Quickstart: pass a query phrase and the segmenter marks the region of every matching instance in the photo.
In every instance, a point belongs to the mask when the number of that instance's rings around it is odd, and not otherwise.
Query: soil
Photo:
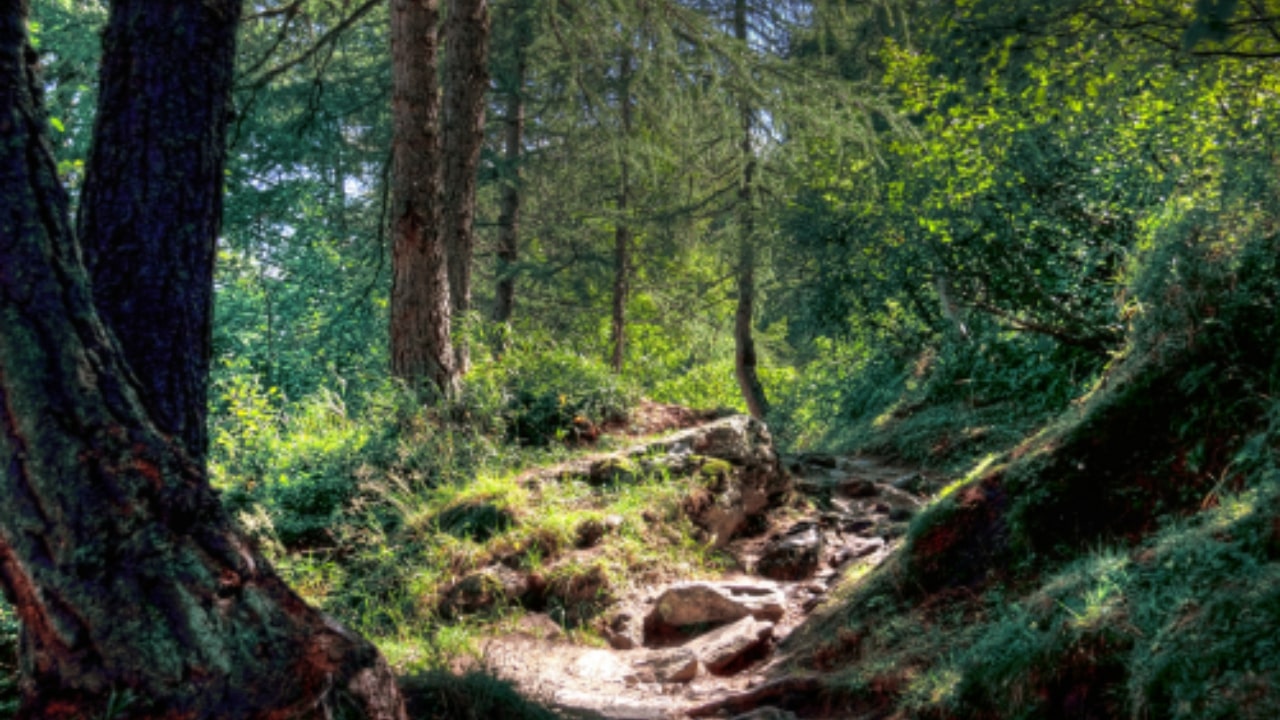
[[[815,528],[824,541],[818,562],[798,566],[798,579],[772,580],[738,570],[716,578],[699,577],[700,581],[773,583],[785,595],[785,613],[774,625],[771,642],[735,663],[728,674],[711,674],[699,665],[696,677],[686,682],[658,682],[646,661],[662,648],[679,643],[657,640],[625,650],[575,642],[549,616],[530,614],[517,631],[492,639],[484,646],[482,664],[491,672],[516,684],[523,692],[567,717],[618,720],[648,720],[697,716],[729,717],[745,709],[767,703],[773,688],[801,684],[807,679],[787,677],[777,645],[810,617],[844,575],[880,564],[898,545],[909,520],[933,486],[920,472],[867,458],[819,455],[782,457],[799,497],[769,511],[766,524],[749,537],[733,540],[726,548],[741,568],[753,569],[769,547],[799,527]],[[647,613],[665,586],[640,589],[617,603],[635,616]],[[651,413],[659,423],[691,421],[666,408],[654,407]]]

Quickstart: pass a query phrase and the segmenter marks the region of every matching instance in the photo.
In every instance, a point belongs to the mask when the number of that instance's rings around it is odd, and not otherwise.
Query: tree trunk
[[[445,94],[443,134],[445,153],[444,182],[444,221],[453,316],[455,324],[464,323],[471,306],[471,268],[474,251],[474,226],[477,174],[484,133],[485,101],[489,83],[488,67],[489,13],[487,0],[449,0],[449,12],[446,25]],[[466,373],[471,361],[464,332],[455,337],[455,364],[459,373]]]
[[[756,369],[758,360],[753,335],[753,322],[755,293],[755,210],[754,206],[756,161],[752,143],[753,115],[750,106],[743,99],[739,104],[742,137],[741,142],[743,172],[739,189],[740,242],[737,272],[737,302],[734,333],[735,345],[735,372],[741,392],[751,415],[759,419],[767,415],[768,403]],[[744,42],[749,42],[746,0],[735,0],[734,13],[735,37]]]
[[[164,4],[145,0],[115,0],[104,36],[96,125],[80,205],[78,231],[98,313],[119,340],[127,362],[140,382],[143,402],[160,431],[182,440],[194,460],[202,462],[207,449],[206,416],[216,242],[221,222],[226,130],[229,117],[236,30],[242,4],[236,0],[176,0]],[[198,58],[201,62],[173,62],[173,58]]]
[[[506,168],[506,176],[502,190],[498,237],[498,277],[494,318],[498,323],[509,323],[513,315],[515,302],[515,286],[514,267],[519,258],[519,227],[521,202],[520,169],[525,119],[525,109],[522,90],[514,88],[508,96],[506,104],[504,164]],[[524,66],[522,60],[516,72],[522,86],[524,74]]]
[[[35,53],[26,45],[25,2],[0,4],[0,193],[7,209],[0,223],[0,534],[0,583],[23,623],[20,718],[103,718],[108,704],[129,699],[129,718],[208,718],[327,717],[347,706],[374,718],[405,718],[393,675],[374,647],[301,601],[234,529],[199,465],[178,441],[152,424],[120,350],[96,315],[85,268],[71,232],[67,196],[58,182],[39,95]],[[176,74],[184,59],[203,62],[199,54],[164,58]]]
[[[451,340],[449,280],[445,246],[441,234],[441,142],[437,131],[440,105],[436,69],[439,18],[437,0],[393,0],[391,7],[391,46],[393,65],[393,124],[392,212],[394,237],[392,290],[390,302],[390,337],[392,374],[415,385],[429,381],[447,396],[456,389],[457,375]]]
[[[615,231],[614,261],[615,271],[612,296],[611,343],[612,348],[611,359],[611,368],[616,373],[620,373],[624,367],[626,338],[626,308],[629,292],[631,265],[630,253],[631,247],[631,231],[624,221],[619,221]],[[626,210],[626,205],[624,200],[619,200],[619,210]]]
[[[622,57],[619,76],[622,143],[619,155],[619,189],[616,207],[618,216],[615,229],[614,256],[615,271],[612,296],[611,340],[611,367],[615,373],[620,373],[624,367],[626,339],[626,309],[630,290],[632,233],[628,221],[630,186],[628,143],[632,130],[632,101],[630,84],[632,73],[632,55],[626,51]]]

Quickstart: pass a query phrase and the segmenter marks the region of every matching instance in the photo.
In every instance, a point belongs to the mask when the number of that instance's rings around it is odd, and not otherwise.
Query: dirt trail
[[[617,605],[612,614],[618,623],[632,625],[634,643],[619,635],[611,648],[574,645],[548,617],[531,615],[519,632],[490,640],[484,648],[484,664],[494,673],[514,682],[520,689],[568,717],[616,720],[650,720],[686,717],[695,708],[752,692],[783,679],[775,669],[781,659],[772,650],[810,616],[843,574],[879,564],[899,543],[908,520],[921,505],[930,481],[912,470],[862,458],[807,455],[783,458],[797,493],[812,501],[769,510],[769,526],[752,537],[735,540],[726,547],[739,566],[756,572],[735,571],[718,578],[701,579],[715,588],[741,592],[778,603],[736,622],[703,623],[681,632],[662,634],[652,618],[672,609],[671,585],[640,589]],[[696,599],[678,612],[706,610],[707,601]],[[634,630],[642,617],[646,619],[643,633]],[[757,572],[767,572],[778,580],[762,578]],[[789,714],[753,716],[786,718]]]

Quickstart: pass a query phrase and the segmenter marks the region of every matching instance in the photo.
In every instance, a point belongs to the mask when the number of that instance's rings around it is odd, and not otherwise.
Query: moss
[[[702,483],[708,486],[715,486],[729,477],[733,471],[733,465],[728,461],[718,458],[698,456],[695,458],[698,468],[698,476]]]

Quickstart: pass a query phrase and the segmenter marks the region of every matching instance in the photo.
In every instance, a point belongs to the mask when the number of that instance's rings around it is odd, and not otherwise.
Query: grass
[[[545,612],[570,631],[594,635],[597,617],[610,600],[634,588],[673,578],[711,575],[729,562],[702,543],[681,507],[690,486],[637,464],[619,481],[593,485],[575,478],[529,478],[527,467],[548,466],[585,454],[588,449],[510,447],[462,432],[429,411],[408,412],[389,401],[363,417],[349,417],[328,399],[319,413],[313,408],[292,414],[305,422],[272,429],[261,458],[221,455],[216,474],[246,528],[271,549],[281,574],[303,597],[376,640],[400,672],[440,670],[478,652],[484,636],[500,632],[527,611]],[[494,596],[492,605],[478,614],[462,616],[450,611],[450,593],[459,582],[481,569],[500,565],[525,575],[531,588],[526,596],[508,597],[496,584],[483,592]],[[310,517],[324,528],[322,537],[300,532],[299,505],[316,510]],[[281,490],[276,481],[261,481],[301,467],[308,471]],[[292,432],[307,432],[306,442],[292,443]],[[290,452],[270,456],[275,447],[292,445]],[[445,447],[431,465],[429,452]],[[319,499],[304,497],[310,489],[322,495]]]
[[[1117,365],[1089,396],[1021,440],[971,461],[913,522],[904,547],[874,573],[847,578],[818,618],[787,641],[795,658],[789,672],[826,672],[829,702],[849,715],[883,713],[905,718],[1280,718],[1280,449],[1280,405],[1257,395],[1229,369],[1203,371],[1216,357],[1192,350],[1153,361],[1137,357]],[[916,440],[915,428],[946,429],[944,423],[890,414],[882,429]]]

